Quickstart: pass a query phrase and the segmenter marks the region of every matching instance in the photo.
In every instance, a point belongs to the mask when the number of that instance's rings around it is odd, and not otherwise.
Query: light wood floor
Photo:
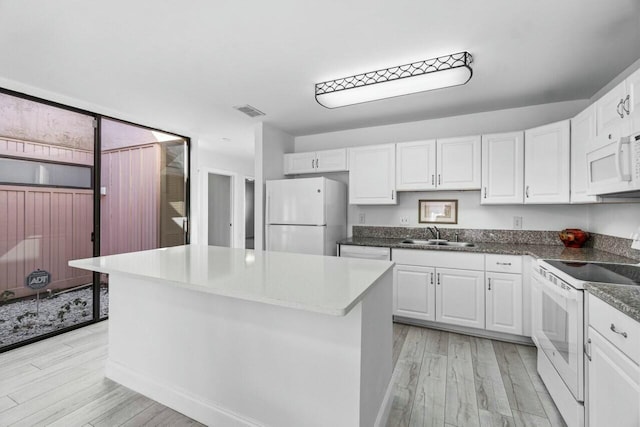
[[[393,406],[388,426],[563,426],[562,422],[553,403],[535,371],[535,348],[520,346],[455,334],[396,324],[394,328],[394,361],[396,365]],[[0,426],[41,426],[48,425],[68,427],[157,426],[201,426],[197,422],[102,377],[107,353],[107,321],[97,324],[15,350],[0,355]]]

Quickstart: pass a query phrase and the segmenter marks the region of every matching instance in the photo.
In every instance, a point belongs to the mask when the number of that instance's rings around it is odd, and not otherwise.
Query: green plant
[[[12,298],[16,294],[12,291],[6,290],[1,293],[0,294],[0,304],[2,304],[6,302]]]

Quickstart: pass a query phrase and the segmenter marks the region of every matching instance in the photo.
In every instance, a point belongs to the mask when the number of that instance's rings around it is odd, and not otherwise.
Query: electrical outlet
[[[513,219],[513,229],[516,230],[522,230],[523,217],[519,216],[514,216]]]
[[[360,213],[359,216],[359,224],[365,224],[366,222],[366,220],[365,213]]]
[[[401,216],[400,219],[400,224],[403,225],[408,225],[409,223],[409,218],[406,216]]]

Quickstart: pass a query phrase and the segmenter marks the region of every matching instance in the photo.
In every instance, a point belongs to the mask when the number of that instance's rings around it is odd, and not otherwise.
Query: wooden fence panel
[[[71,259],[92,257],[91,233],[93,229],[93,207],[92,202],[93,192],[89,190],[2,185],[0,189],[0,293],[6,290],[14,292],[17,298],[35,293],[24,286],[26,275],[37,269],[49,271],[53,277],[48,289],[63,289],[92,282],[92,276],[89,272],[68,267],[67,262]]]

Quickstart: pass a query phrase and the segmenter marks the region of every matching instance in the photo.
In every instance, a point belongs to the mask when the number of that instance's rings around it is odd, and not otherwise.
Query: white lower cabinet
[[[435,311],[436,306],[435,301],[435,268],[405,265],[398,265],[394,271],[394,313],[401,316],[433,321],[436,320]]]
[[[640,323],[591,294],[587,294],[587,314],[588,324],[585,351],[586,355],[585,366],[586,375],[585,386],[585,404],[588,427],[612,426],[619,427],[635,427],[640,426],[640,356]]]
[[[591,359],[587,366],[588,383],[587,388],[587,408],[588,426],[593,427],[605,426],[628,427],[636,427],[640,425],[640,367],[591,327],[588,327],[588,341]]]
[[[486,272],[486,329],[493,331],[521,335],[523,334],[522,285],[522,275],[518,274],[514,274]]]
[[[484,271],[463,270],[438,268],[436,272],[436,321],[456,325],[477,328],[485,328],[485,322]]]
[[[529,310],[525,310],[523,304],[523,291],[522,256],[420,250],[410,249],[392,249],[392,259],[396,264],[394,272],[394,315],[414,319],[431,321],[513,335],[525,335],[524,316],[529,314]]]

